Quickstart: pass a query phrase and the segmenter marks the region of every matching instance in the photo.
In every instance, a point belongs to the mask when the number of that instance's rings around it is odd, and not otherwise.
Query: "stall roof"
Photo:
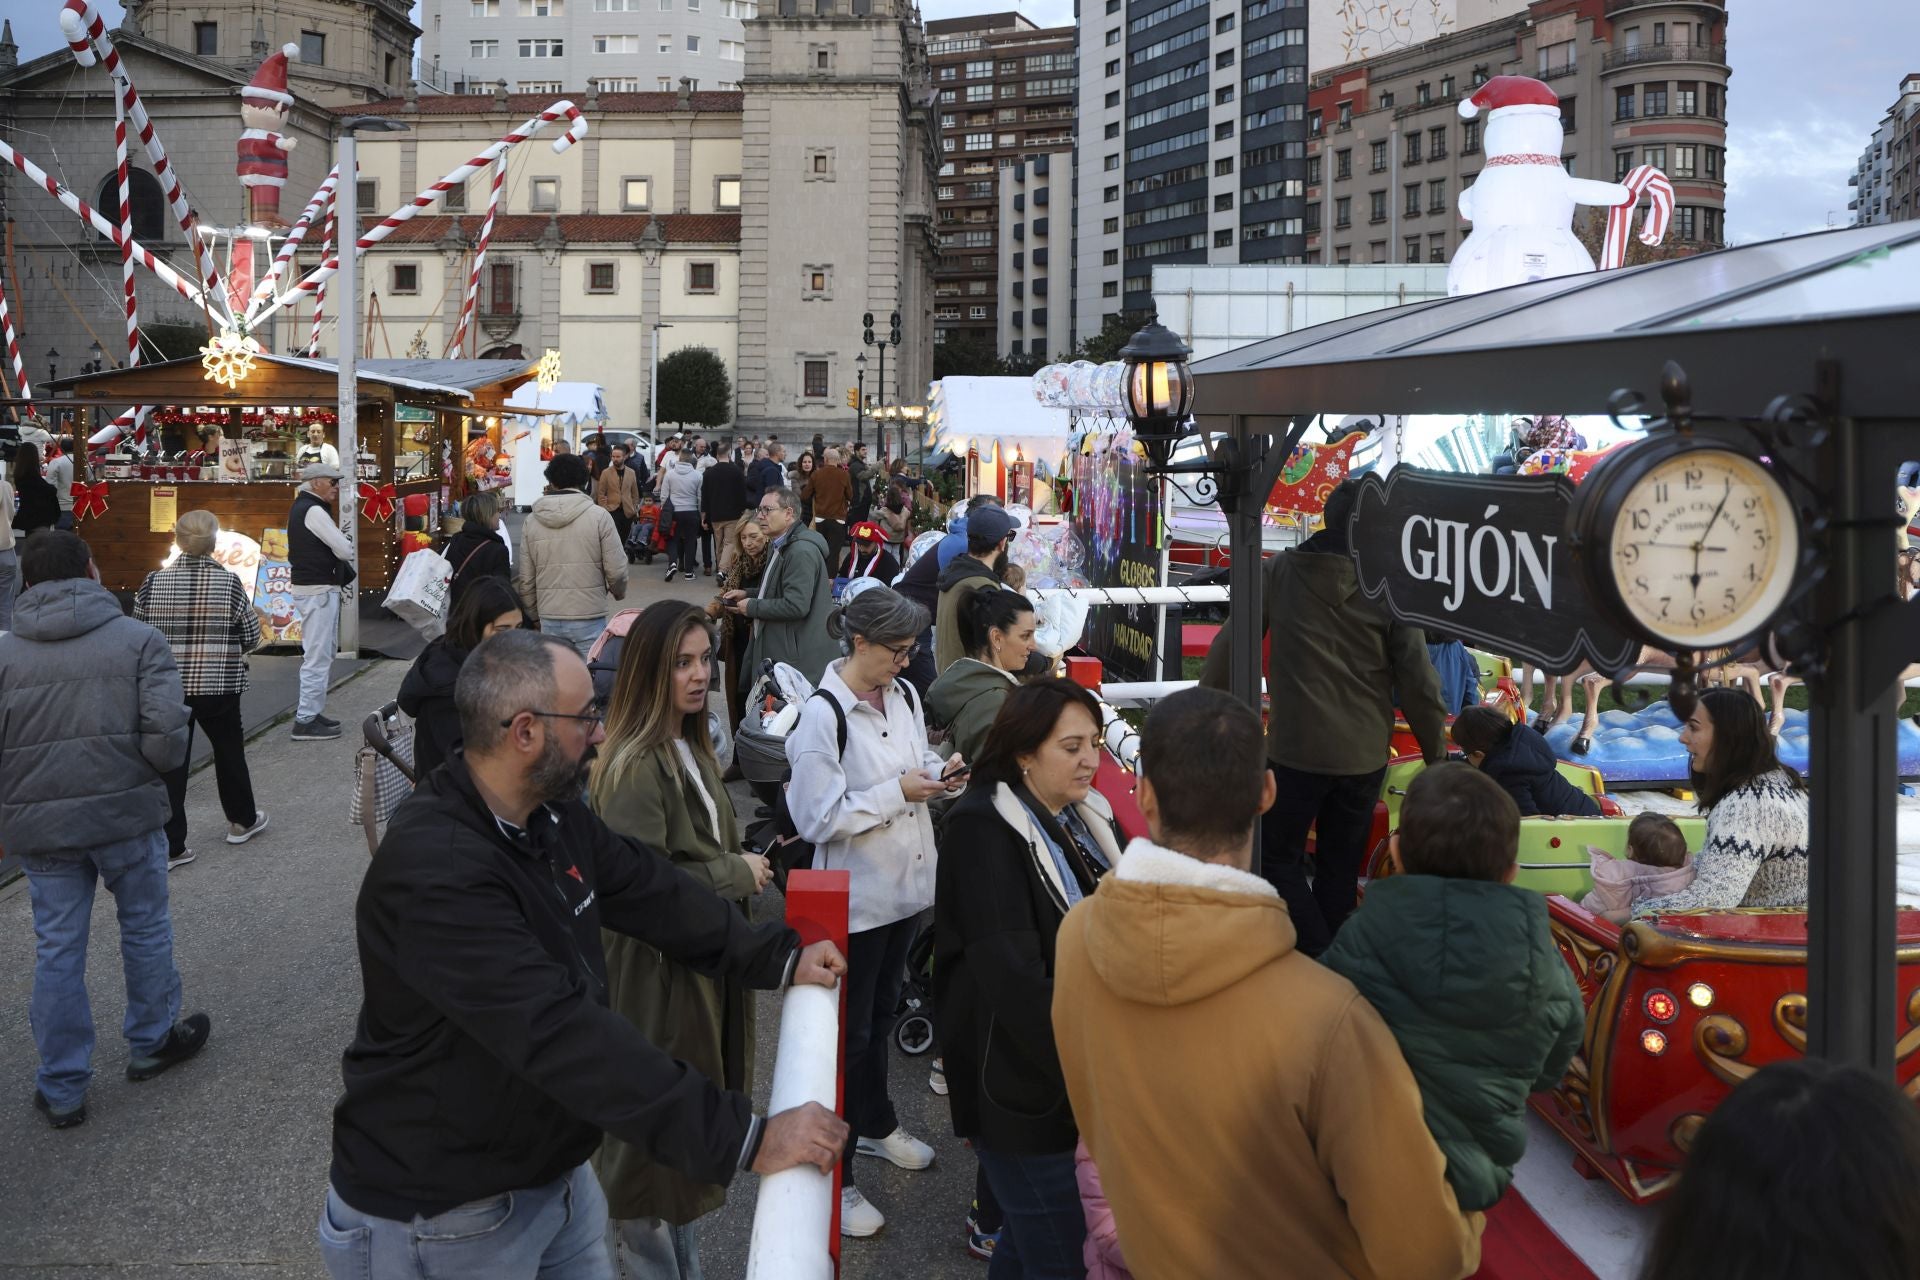
[[[1070,433],[1071,414],[1067,409],[1044,406],[1035,398],[1032,378],[1025,377],[948,376],[935,384],[929,411],[929,444],[964,455],[970,443],[1001,442],[1003,449],[1022,448],[1030,458],[1036,451],[1064,449]]]
[[[1674,359],[1687,373],[1696,415],[1756,417],[1780,394],[1807,394],[1821,383],[1816,365],[1843,361],[1835,408],[1855,418],[1920,416],[1920,377],[1913,353],[1920,349],[1920,224],[1902,223],[1798,236],[1611,272],[1576,275],[1363,314],[1251,344],[1196,363],[1196,410],[1208,417],[1293,415],[1337,409],[1390,413],[1542,412],[1604,413],[1615,390],[1629,386],[1657,413],[1663,363]]]
[[[65,388],[88,400],[129,400],[147,394],[147,384],[157,380],[179,384],[167,390],[180,396],[198,395],[205,404],[249,402],[261,398],[237,387],[232,391],[204,379],[197,356],[66,377],[45,383],[50,388]],[[471,400],[472,389],[522,377],[530,367],[525,361],[404,361],[368,360],[357,363],[359,383]],[[255,357],[255,364],[337,379],[337,364],[332,360],[262,353]],[[443,377],[424,378],[423,373],[435,373]]]
[[[589,422],[605,425],[609,418],[604,401],[604,392],[600,384],[576,381],[559,381],[549,391],[539,391],[535,387],[533,398],[539,401],[537,405],[510,403],[502,406],[502,412],[512,413],[556,415],[569,426]],[[518,398],[525,397],[530,388],[523,384],[512,393]]]
[[[470,393],[486,387],[503,384],[531,376],[538,365],[538,360],[515,359],[363,359],[357,362],[357,368],[399,385],[411,383],[436,389],[451,388]],[[318,362],[330,368],[335,367],[331,360]]]

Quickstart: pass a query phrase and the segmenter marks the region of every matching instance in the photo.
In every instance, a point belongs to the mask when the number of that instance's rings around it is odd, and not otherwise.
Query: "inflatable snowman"
[[[1459,113],[1468,120],[1489,109],[1484,137],[1485,163],[1475,183],[1459,192],[1460,216],[1474,225],[1451,261],[1447,278],[1449,295],[1472,294],[1534,280],[1593,271],[1596,264],[1571,230],[1575,205],[1632,206],[1639,194],[1622,184],[1575,178],[1566,173],[1562,160],[1563,131],[1558,96],[1544,83],[1528,77],[1505,75],[1492,78],[1459,105]]]
[[[288,43],[265,59],[250,82],[239,91],[242,100],[241,117],[245,128],[237,145],[237,173],[250,198],[250,219],[256,225],[282,230],[289,225],[279,215],[279,197],[288,175],[288,154],[298,142],[285,134],[286,120],[294,101],[287,88],[287,60],[299,58],[299,45]]]

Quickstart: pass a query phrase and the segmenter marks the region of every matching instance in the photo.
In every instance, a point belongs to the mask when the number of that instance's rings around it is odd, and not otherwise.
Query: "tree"
[[[1045,356],[1033,353],[1009,354],[1003,361],[1005,371],[1008,375],[1030,377],[1049,362]]]
[[[1077,347],[1062,357],[1063,361],[1086,360],[1096,364],[1101,364],[1120,359],[1119,351],[1150,318],[1138,313],[1121,312],[1107,317],[1098,333],[1085,338]]]
[[[702,347],[685,347],[677,350],[661,359],[658,370],[660,412],[653,415],[656,421],[704,427],[720,427],[732,421],[732,386],[724,363],[715,351]]]
[[[1633,232],[1628,239],[1624,265],[1629,267],[1654,262],[1673,260],[1694,255],[1715,247],[1701,242],[1680,240],[1671,234],[1658,245],[1648,246],[1638,239],[1638,225],[1641,214],[1636,212]],[[1585,209],[1576,216],[1573,228],[1574,233],[1598,266],[1603,252],[1608,209],[1594,207]]]
[[[142,363],[155,363],[177,359],[198,358],[201,348],[209,339],[204,323],[158,322],[141,325]]]
[[[993,344],[977,337],[955,335],[942,342],[935,344],[933,376],[935,380],[950,376],[996,376],[1004,373],[1004,366]]]

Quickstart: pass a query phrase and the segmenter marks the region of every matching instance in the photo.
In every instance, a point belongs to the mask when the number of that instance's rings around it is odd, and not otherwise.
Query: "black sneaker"
[[[153,1078],[197,1055],[204,1047],[210,1035],[210,1016],[203,1011],[188,1016],[174,1025],[160,1048],[152,1055],[129,1059],[125,1077],[132,1082],[142,1082]]]
[[[57,1111],[43,1093],[36,1089],[34,1097],[34,1106],[45,1118],[51,1128],[58,1130],[79,1126],[84,1123],[87,1117],[85,1100],[68,1109]]]
[[[322,713],[318,713],[313,717],[314,721],[325,726],[333,729],[337,729],[341,728],[342,722],[334,719]]]
[[[295,721],[291,736],[293,741],[312,741],[336,739],[341,736],[341,727],[337,724],[327,724],[317,717],[310,721]]]
[[[669,582],[673,581],[679,573],[677,564],[670,564],[665,575],[665,580]]]

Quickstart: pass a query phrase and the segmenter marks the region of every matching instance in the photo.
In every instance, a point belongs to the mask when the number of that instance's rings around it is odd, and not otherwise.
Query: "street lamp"
[[[57,378],[57,365],[60,355],[56,349],[50,348],[46,355],[48,362],[49,378],[50,382]]]
[[[864,392],[864,382],[867,360],[864,350],[855,357],[857,372],[856,438],[856,446],[863,443],[863,428],[865,399]]]
[[[359,306],[357,206],[358,202],[356,132],[406,132],[411,126],[387,117],[362,115],[348,118],[339,125],[338,168],[347,197],[336,202],[339,246],[336,291],[342,300],[337,311],[337,404],[339,451],[345,476],[339,487],[339,527],[350,549],[349,565],[358,565],[356,510],[358,491],[357,369],[356,365],[357,327]],[[356,589],[351,582],[341,587],[338,650],[341,657],[357,658],[359,620]]]
[[[1156,471],[1167,470],[1176,444],[1184,434],[1193,401],[1193,382],[1188,360],[1192,351],[1173,333],[1155,320],[1136,332],[1119,353],[1126,365],[1124,392],[1127,410],[1135,440],[1143,446]]]
[[[645,268],[651,270],[658,267],[667,244],[658,217],[650,217],[637,243],[642,255]],[[651,353],[648,365],[649,392],[647,410],[654,435],[658,436],[657,374],[659,354],[659,329],[672,326],[661,323],[657,313],[651,327]]]
[[[86,373],[98,373],[104,369],[104,353],[100,343],[95,339],[89,346],[90,363],[86,366]]]

